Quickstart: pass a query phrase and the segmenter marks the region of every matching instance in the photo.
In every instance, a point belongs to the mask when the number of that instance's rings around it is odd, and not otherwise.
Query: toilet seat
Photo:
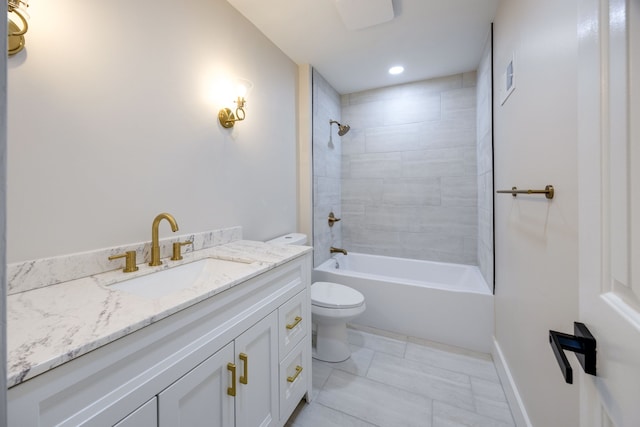
[[[349,287],[335,283],[329,282],[314,282],[311,287],[311,302],[313,306],[322,307],[332,309],[343,309],[359,307],[364,304],[364,296],[358,291]]]

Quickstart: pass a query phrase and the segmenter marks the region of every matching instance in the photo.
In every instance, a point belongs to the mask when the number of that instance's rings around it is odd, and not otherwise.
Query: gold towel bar
[[[505,193],[512,194],[513,197],[515,197],[519,194],[545,194],[546,199],[553,199],[554,195],[554,187],[551,185],[547,185],[544,190],[518,190],[517,187],[514,187],[510,190],[498,190],[497,193]]]

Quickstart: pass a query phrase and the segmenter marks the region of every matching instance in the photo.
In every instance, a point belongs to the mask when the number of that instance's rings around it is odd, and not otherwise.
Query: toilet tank
[[[307,235],[300,233],[291,233],[284,235],[267,241],[266,243],[274,244],[289,245],[302,245],[306,244],[307,240]]]

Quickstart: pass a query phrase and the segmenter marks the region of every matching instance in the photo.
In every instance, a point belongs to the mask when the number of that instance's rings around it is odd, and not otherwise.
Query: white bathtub
[[[325,281],[343,284],[358,290],[365,296],[367,308],[353,323],[486,353],[490,352],[493,333],[493,296],[478,268],[474,266],[407,259],[355,253],[350,253],[346,256],[338,254],[313,270],[313,281]]]

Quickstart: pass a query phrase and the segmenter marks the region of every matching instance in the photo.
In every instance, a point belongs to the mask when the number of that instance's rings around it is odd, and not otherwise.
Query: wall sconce
[[[230,128],[234,126],[235,122],[244,120],[246,114],[244,108],[246,104],[246,97],[254,85],[249,80],[243,79],[236,79],[236,89],[235,94],[238,98],[234,101],[236,104],[235,114],[230,108],[222,108],[219,112],[218,116],[220,124],[225,128]]]
[[[7,47],[9,56],[15,55],[23,49],[25,44],[25,39],[24,35],[28,30],[28,23],[26,17],[28,17],[26,10],[28,4],[26,0],[8,0],[8,5],[7,9],[8,13],[18,17],[21,22],[21,27],[9,18],[8,21],[8,45]]]

